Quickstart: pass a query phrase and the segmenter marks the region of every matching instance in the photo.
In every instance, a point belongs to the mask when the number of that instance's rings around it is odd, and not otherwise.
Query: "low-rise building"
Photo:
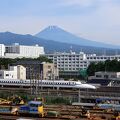
[[[16,66],[9,66],[9,69],[7,70],[0,70],[0,79],[18,79],[25,80],[26,78],[26,68],[20,65]]]
[[[26,69],[26,78],[29,79],[54,79],[52,78],[57,79],[59,77],[58,70],[56,66],[52,63],[41,62],[38,60],[22,60],[18,61],[15,63],[11,65],[21,65],[25,67]]]
[[[52,63],[47,63],[43,62],[42,64],[43,68],[43,79],[58,79],[59,75],[59,73],[57,67]]]
[[[25,67],[21,65],[17,65],[17,79],[25,80],[26,78],[26,68]]]
[[[100,72],[95,72],[95,75],[93,76],[88,77],[88,79],[87,83],[97,86],[107,86],[116,87],[120,86],[120,72],[110,72],[98,71]]]
[[[89,79],[120,79],[120,72],[110,72],[102,71],[98,71],[100,72],[95,72],[95,76],[90,76]]]

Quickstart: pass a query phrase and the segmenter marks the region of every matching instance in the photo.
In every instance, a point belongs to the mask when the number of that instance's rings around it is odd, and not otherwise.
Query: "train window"
[[[42,106],[42,102],[41,104],[30,104],[30,107],[35,107]]]

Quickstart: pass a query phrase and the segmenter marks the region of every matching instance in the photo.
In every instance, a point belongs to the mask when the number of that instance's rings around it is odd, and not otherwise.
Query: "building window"
[[[111,75],[111,78],[116,78],[116,75]]]
[[[9,76],[9,74],[6,74],[6,76]]]
[[[3,74],[0,74],[0,78],[2,75]]]
[[[48,66],[48,69],[52,68],[50,67],[52,66]]]
[[[104,78],[108,78],[108,75],[104,75]]]
[[[97,79],[99,76],[101,78],[103,76],[99,75],[96,75]]]

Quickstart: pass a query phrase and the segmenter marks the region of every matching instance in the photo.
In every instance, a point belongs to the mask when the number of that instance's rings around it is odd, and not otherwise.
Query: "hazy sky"
[[[56,25],[62,28],[79,36],[93,40],[98,41],[114,44],[119,44],[120,46],[120,0],[0,0],[0,31],[9,31],[22,34],[34,34],[38,32],[46,27],[50,25]]]

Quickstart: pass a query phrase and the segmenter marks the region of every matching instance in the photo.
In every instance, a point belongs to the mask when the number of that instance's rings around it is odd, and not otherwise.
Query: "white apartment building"
[[[26,68],[20,65],[16,66],[10,66],[8,70],[0,70],[0,79],[18,79],[25,80],[26,78]]]
[[[86,69],[88,67],[89,63],[89,62],[86,58],[86,54],[85,54],[82,52],[81,52],[78,54],[74,53],[76,52],[73,52],[69,53],[60,53],[50,54],[46,54],[46,58],[47,57],[52,60],[54,64],[56,64],[58,69],[60,70],[58,71],[77,71],[81,69]]]
[[[107,56],[107,55],[98,56],[95,54],[86,54],[83,52],[78,53],[80,54],[76,54],[75,52],[72,52],[68,53],[62,53],[46,54],[45,56],[52,60],[54,64],[56,64],[58,69],[60,70],[58,71],[79,71],[81,69],[86,69],[92,61],[93,62],[98,62],[102,61],[111,60],[117,59],[119,62],[120,58],[120,55]]]
[[[44,49],[45,48],[37,45],[33,46],[32,46],[18,45],[20,44],[16,43],[15,44],[7,46],[5,46],[5,57],[8,58],[15,58],[17,57],[22,58],[23,57],[30,58],[28,57],[32,58],[36,58],[40,56],[41,55],[45,54]]]
[[[0,57],[3,57],[5,53],[5,48],[4,44],[0,44]]]

